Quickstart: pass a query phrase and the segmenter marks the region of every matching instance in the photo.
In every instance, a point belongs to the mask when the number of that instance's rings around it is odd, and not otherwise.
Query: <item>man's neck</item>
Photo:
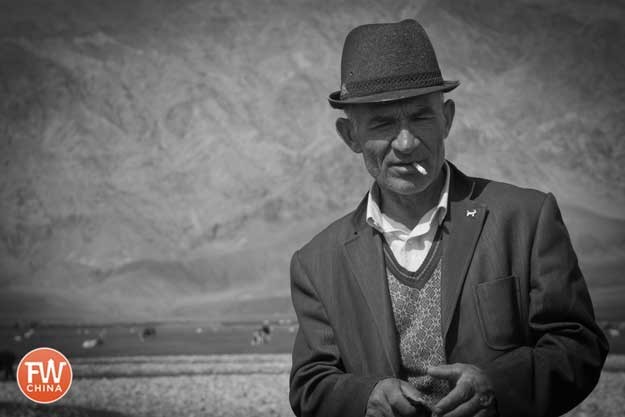
[[[396,221],[406,226],[409,230],[413,229],[426,212],[438,204],[442,190],[444,186],[446,175],[445,169],[441,169],[437,178],[429,187],[420,193],[411,195],[401,195],[379,187],[380,191],[380,210],[386,215]]]

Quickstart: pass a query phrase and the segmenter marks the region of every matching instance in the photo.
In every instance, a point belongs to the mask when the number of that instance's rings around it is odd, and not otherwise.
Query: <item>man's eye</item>
[[[429,120],[433,118],[433,115],[429,113],[425,113],[423,114],[415,115],[411,118],[413,122],[414,121],[418,121]]]
[[[391,123],[389,122],[378,122],[380,123],[376,123],[370,127],[373,129],[378,129],[385,128],[391,126]]]

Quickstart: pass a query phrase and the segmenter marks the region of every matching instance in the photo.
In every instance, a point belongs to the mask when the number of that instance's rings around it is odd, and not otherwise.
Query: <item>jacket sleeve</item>
[[[365,415],[368,398],[379,377],[359,376],[345,372],[333,329],[328,319],[324,306],[303,267],[296,251],[291,262],[291,291],[293,304],[298,318],[299,326],[293,348],[289,398],[291,406],[296,416],[328,416],[361,417]]]
[[[528,312],[528,322],[531,339],[529,345],[517,348],[499,357],[484,369],[494,385],[500,417],[530,416],[535,417],[561,415],[582,401],[596,385],[608,350],[607,340],[595,321],[592,303],[573,248],[554,196],[549,193],[543,203],[537,222],[531,254],[530,288]]]

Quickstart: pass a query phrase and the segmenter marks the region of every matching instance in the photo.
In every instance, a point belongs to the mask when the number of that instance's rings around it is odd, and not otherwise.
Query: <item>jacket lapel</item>
[[[443,226],[443,232],[447,234],[446,239],[446,246],[443,257],[441,287],[441,324],[443,337],[445,341],[457,305],[471,260],[487,214],[487,206],[470,200],[475,183],[465,176],[450,163],[452,173],[449,198],[449,208]]]
[[[451,171],[448,211],[443,226],[447,241],[443,256],[441,284],[441,324],[443,340],[445,340],[460,296],[470,262],[487,214],[487,206],[471,200],[474,182],[459,171],[453,164],[449,163]],[[395,376],[399,375],[400,365],[399,343],[396,331],[384,263],[381,237],[365,222],[367,197],[365,198],[355,212],[353,218],[354,233],[344,242],[344,249],[348,264],[369,308],[390,368]]]
[[[388,362],[389,369],[391,369],[394,376],[398,376],[400,367],[399,348],[386,275],[381,238],[364,220],[365,214],[363,210],[357,209],[355,219],[358,224],[355,233],[344,244],[345,254],[353,276],[357,282],[371,313],[373,320],[379,336],[375,341],[381,344]],[[366,208],[366,198],[364,202]]]

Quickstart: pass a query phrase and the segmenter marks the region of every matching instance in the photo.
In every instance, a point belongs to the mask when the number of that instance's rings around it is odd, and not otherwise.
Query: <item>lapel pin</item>
[[[466,216],[469,217],[475,217],[475,216],[477,213],[477,209],[469,210],[467,208],[466,212]]]

